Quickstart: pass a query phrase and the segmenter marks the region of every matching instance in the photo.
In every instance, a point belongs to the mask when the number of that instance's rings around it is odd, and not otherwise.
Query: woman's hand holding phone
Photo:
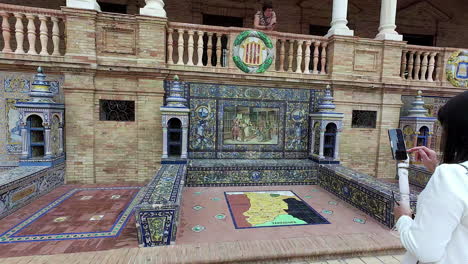
[[[432,172],[434,172],[439,163],[436,152],[424,146],[420,146],[418,147],[412,148],[407,151],[410,153],[414,153],[415,157],[416,162],[422,162],[427,169]]]

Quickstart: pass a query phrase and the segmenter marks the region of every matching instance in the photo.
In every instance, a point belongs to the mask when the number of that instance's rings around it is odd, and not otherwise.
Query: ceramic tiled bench
[[[10,168],[11,169],[0,172],[0,219],[8,215],[32,201],[56,188],[64,183],[65,164],[63,163],[54,167],[40,166],[30,166]]]
[[[389,183],[381,181],[371,176],[361,173],[355,171],[340,165],[321,165],[319,173],[319,182],[320,186],[347,202],[354,206],[388,227],[393,227],[394,223],[393,211],[394,205],[392,201],[392,190],[398,200],[399,195],[399,188],[397,183]],[[410,197],[410,205],[415,211],[418,192],[412,189]]]
[[[180,164],[164,164],[151,181],[142,191],[144,192],[143,197],[136,207],[135,212],[139,245],[142,247],[150,247],[164,245],[168,245],[175,241],[180,210],[181,194],[184,183],[184,178],[186,171],[186,165]]]

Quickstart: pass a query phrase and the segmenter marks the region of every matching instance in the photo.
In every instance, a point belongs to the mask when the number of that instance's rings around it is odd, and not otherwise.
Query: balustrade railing
[[[401,66],[401,72],[400,70],[401,77],[408,80],[423,81],[431,82],[436,81],[440,81],[442,78],[442,72],[444,65],[443,61],[444,57],[444,48],[431,47],[417,46],[408,45],[403,51],[402,55]]]
[[[274,32],[273,35],[277,37],[276,48],[276,70],[280,72],[284,72],[308,74],[326,74],[327,58],[327,51],[328,39],[324,37],[316,36],[295,34],[278,32]]]
[[[64,17],[61,11],[4,4],[0,4],[0,15],[2,18],[2,25],[1,23],[2,33],[0,39],[1,53],[9,53],[35,55],[48,56],[60,56],[64,54],[65,48],[65,44],[63,35],[64,29]]]
[[[167,63],[170,64],[196,66],[221,67],[228,67],[229,49],[229,35],[228,28],[222,27],[210,26],[170,22],[167,32]]]

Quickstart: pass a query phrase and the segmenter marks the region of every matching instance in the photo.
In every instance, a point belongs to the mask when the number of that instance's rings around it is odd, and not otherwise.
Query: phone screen
[[[407,156],[405,144],[403,136],[401,129],[389,129],[388,131],[390,142],[392,153],[393,159],[398,160],[406,160],[408,156]]]

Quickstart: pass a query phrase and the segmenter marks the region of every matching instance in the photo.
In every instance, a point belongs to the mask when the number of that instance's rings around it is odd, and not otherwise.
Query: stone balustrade
[[[437,81],[441,81],[443,73],[444,65],[444,48],[420,46],[407,45],[402,53],[401,66],[401,71],[400,73],[402,78],[407,80],[422,81],[432,82]]]
[[[324,37],[307,35],[277,32],[271,34],[277,38],[276,47],[276,52],[277,56],[276,63],[276,70],[280,72],[286,72],[306,74],[326,74],[327,58],[327,51],[328,39]]]
[[[63,34],[64,30],[64,17],[61,11],[38,8],[20,6],[4,4],[0,4],[0,15],[2,18],[2,33],[0,39],[1,53],[9,53],[35,55],[48,56],[60,56],[64,54],[65,47]]]
[[[229,47],[229,33],[228,28],[222,27],[170,22],[167,31],[167,62],[169,65],[173,64],[195,66],[218,67],[228,67]]]

